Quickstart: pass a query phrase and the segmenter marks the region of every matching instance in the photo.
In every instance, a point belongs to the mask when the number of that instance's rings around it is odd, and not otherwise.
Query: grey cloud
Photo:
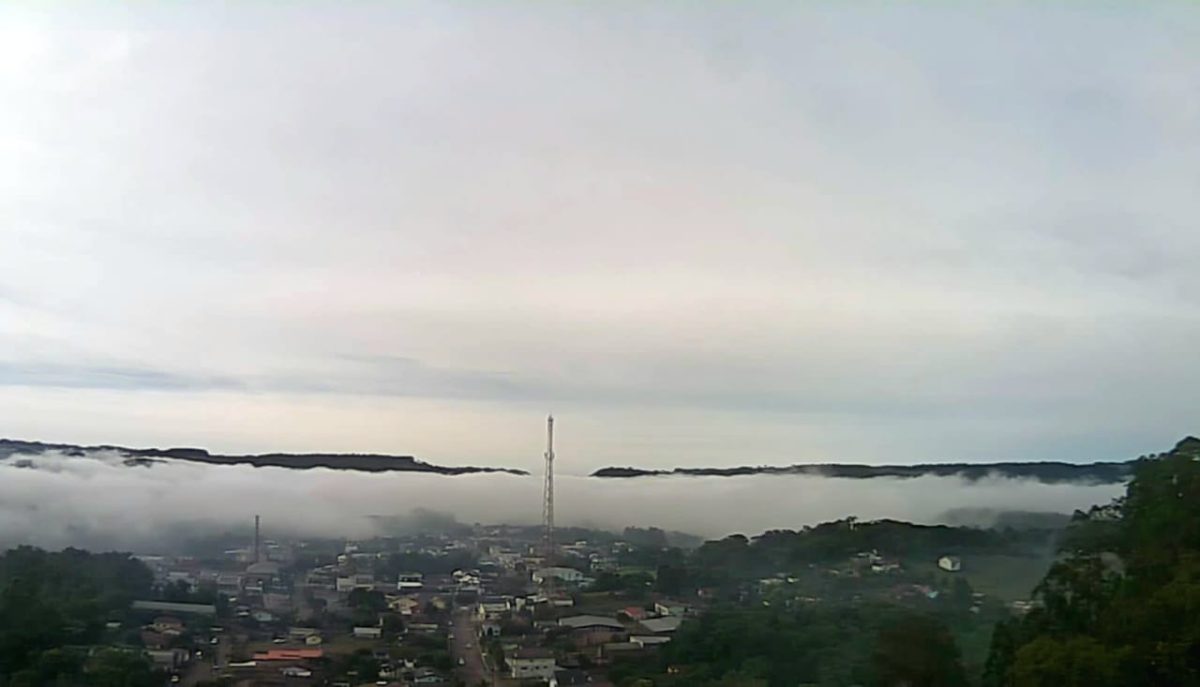
[[[146,468],[126,468],[116,454],[94,453],[82,458],[48,454],[28,457],[29,467],[16,467],[17,456],[0,462],[0,547],[19,542],[55,547],[68,545],[133,549],[148,553],[169,551],[183,532],[195,536],[243,529],[259,513],[271,534],[336,538],[366,536],[378,532],[376,516],[402,515],[421,508],[453,513],[462,522],[537,524],[541,484],[539,478],[502,475],[446,477],[430,475],[218,466],[165,462]],[[1049,485],[1011,480],[964,481],[943,478],[847,480],[800,477],[673,478],[612,480],[565,476],[557,485],[559,523],[619,530],[628,525],[653,525],[716,537],[738,532],[754,535],[768,529],[791,528],[851,515],[866,519],[887,517],[937,523],[949,511],[962,507],[1065,512],[1106,502],[1122,490],[1120,486]]]
[[[250,450],[272,450],[283,426],[298,440],[426,445],[445,439],[411,424],[377,422],[364,436],[353,419],[328,411],[332,400],[381,415],[400,406],[426,419],[452,401],[499,424],[558,405],[588,419],[577,450],[595,460],[617,454],[655,465],[701,445],[710,459],[743,460],[748,433],[757,456],[915,459],[1029,451],[1041,457],[1120,457],[1195,431],[1196,253],[1199,56],[1195,13],[1155,3],[1076,12],[1029,4],[963,11],[927,6],[853,8],[841,5],[474,7],[446,4],[195,8],[163,4],[62,13],[35,7],[0,8],[0,120],[0,275],[0,385],[105,390],[106,441],[137,445],[155,427],[198,413]],[[51,441],[80,430],[86,412],[53,413],[66,402],[49,392],[30,395],[53,423],[24,412],[21,426]],[[254,406],[273,430],[240,427],[218,398]],[[673,427],[621,448],[607,438],[636,434],[644,424]],[[487,453],[495,440],[481,434],[459,453]],[[25,399],[10,393],[5,412],[13,418]]]
[[[37,386],[78,388],[140,390],[187,390],[232,389],[243,388],[242,384],[230,378],[212,377],[197,377],[138,367],[98,366],[0,361],[0,386]]]

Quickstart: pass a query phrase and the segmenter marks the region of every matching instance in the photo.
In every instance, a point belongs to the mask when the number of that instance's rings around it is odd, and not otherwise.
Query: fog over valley
[[[145,466],[127,465],[127,456],[111,451],[91,451],[79,456],[53,451],[39,454],[14,455],[0,462],[0,547],[25,542],[47,547],[82,546],[151,552],[174,549],[185,538],[246,529],[256,513],[262,515],[266,530],[276,536],[363,537],[386,532],[378,516],[405,516],[422,509],[453,515],[460,522],[535,524],[541,520],[541,477],[497,474],[447,476],[418,473],[371,473],[341,470],[211,465],[168,460]],[[1068,512],[1108,501],[1123,490],[1123,485],[1047,484],[1026,480],[991,478],[973,481],[947,477],[839,479],[792,475],[725,477],[657,477],[617,481],[564,474],[556,478],[558,524],[620,529],[629,526],[656,526],[712,538],[734,533],[753,535],[769,529],[793,528],[848,516],[866,519],[892,518],[922,523],[961,522],[961,508]]]

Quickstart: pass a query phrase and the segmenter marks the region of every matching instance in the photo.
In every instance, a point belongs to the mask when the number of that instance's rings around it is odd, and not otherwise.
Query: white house
[[[355,626],[353,629],[353,637],[361,639],[379,639],[382,635],[382,628],[374,626]]]
[[[423,575],[420,573],[403,573],[398,576],[397,589],[402,592],[418,591],[423,588]]]
[[[515,679],[535,679],[548,681],[554,676],[555,664],[553,652],[547,649],[539,648],[523,648],[518,650],[506,660],[510,668],[511,677]]]
[[[938,561],[938,567],[949,572],[956,572],[961,571],[962,564],[960,558],[956,556],[942,556]]]
[[[371,589],[374,587],[374,577],[370,574],[356,574],[351,576],[339,577],[336,580],[336,590],[339,592],[349,592],[356,588]]]
[[[582,581],[584,576],[582,572],[571,568],[561,567],[544,567],[534,571],[532,578],[534,582],[540,584],[552,579],[560,582],[576,584]]]

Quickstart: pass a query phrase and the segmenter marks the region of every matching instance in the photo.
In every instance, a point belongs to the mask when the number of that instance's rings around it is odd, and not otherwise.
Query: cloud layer
[[[0,548],[22,542],[54,547],[71,545],[153,552],[173,549],[185,532],[189,536],[245,530],[255,514],[261,514],[272,536],[362,537],[378,532],[373,516],[404,516],[419,508],[450,514],[461,522],[535,524],[540,521],[541,480],[537,476],[475,475],[448,477],[435,475],[217,466],[171,461],[147,467],[126,467],[118,454],[96,452],[81,458],[52,453],[12,457],[0,463]],[[960,508],[1067,512],[1109,500],[1123,490],[1121,485],[1085,486],[996,479],[973,482],[944,478],[848,480],[790,476],[724,478],[650,478],[630,480],[566,477],[556,482],[556,513],[559,524],[618,529],[628,526],[656,526],[714,537],[740,532],[752,535],[772,528],[790,528],[853,515],[864,519],[891,518],[934,523],[951,510]]]
[[[0,8],[0,413],[7,436],[82,443],[201,444],[218,451],[369,450],[411,453],[432,461],[537,466],[541,416],[551,408],[564,417],[564,453],[581,472],[612,462],[659,466],[838,460],[1120,459],[1170,445],[1197,425],[1200,233],[1193,226],[1200,210],[1200,14],[1187,4],[1143,3],[1088,9],[1015,4],[999,8],[718,5],[572,6],[419,4],[187,7],[165,3],[53,13],[32,6]]]

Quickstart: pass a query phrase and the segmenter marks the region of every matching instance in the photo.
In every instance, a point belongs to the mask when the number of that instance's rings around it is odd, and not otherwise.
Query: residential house
[[[398,577],[397,590],[403,592],[413,592],[421,590],[424,586],[423,581],[423,575],[420,573],[401,573]]]
[[[545,567],[535,570],[532,575],[532,580],[539,585],[551,581],[569,584],[577,584],[583,581],[584,577],[583,573],[572,568],[562,567]]]
[[[554,671],[549,683],[549,687],[575,687],[581,685],[588,685],[592,683],[591,677],[586,671],[575,669],[563,669]]]
[[[624,641],[627,635],[625,627],[619,622],[612,618],[590,615],[579,615],[559,619],[558,626],[569,628],[573,642],[579,647],[599,645],[614,642]]]
[[[662,616],[685,616],[690,610],[688,606],[678,602],[661,601],[655,603],[654,609],[657,615]]]
[[[684,619],[680,616],[669,615],[656,618],[647,619],[640,621],[640,625],[647,630],[648,634],[653,635],[666,635],[673,634],[678,628]]]
[[[554,652],[544,648],[523,648],[518,650],[506,659],[510,669],[510,676],[515,679],[535,679],[548,681],[554,677],[555,669]]]
[[[961,559],[957,556],[947,556],[939,557],[938,563],[938,567],[944,571],[953,572],[957,572],[961,571],[962,565]]]

